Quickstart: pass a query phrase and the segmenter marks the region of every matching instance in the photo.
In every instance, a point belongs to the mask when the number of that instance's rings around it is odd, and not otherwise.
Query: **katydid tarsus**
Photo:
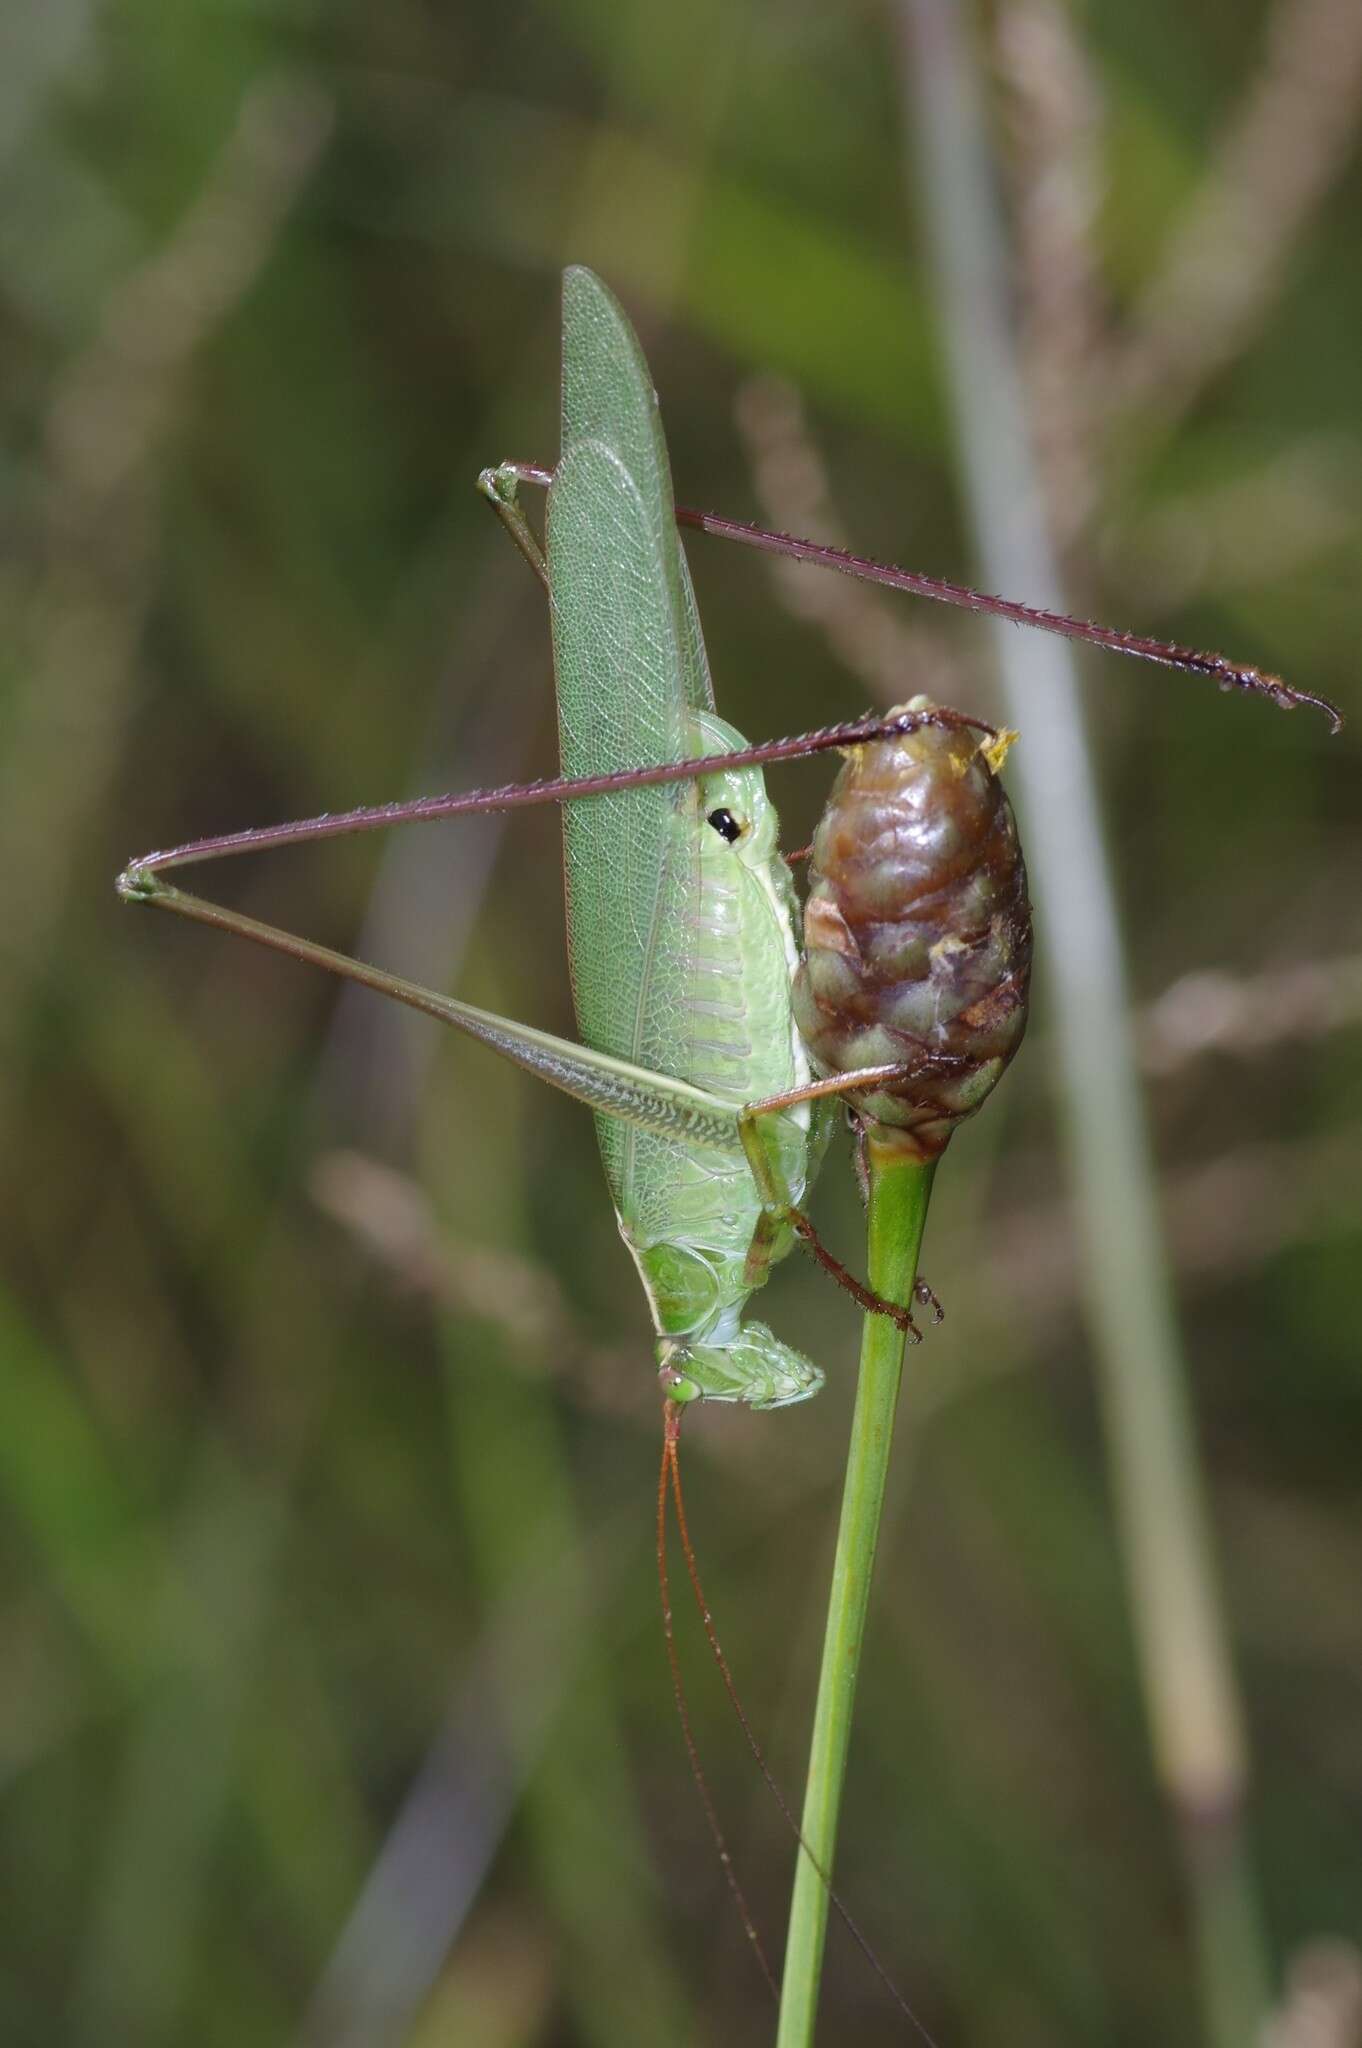
[[[550,593],[563,775],[542,783],[379,806],[204,840],[135,861],[120,879],[120,893],[239,934],[377,989],[460,1029],[593,1108],[618,1222],[650,1301],[661,1381],[672,1405],[703,1398],[773,1409],[806,1399],[821,1385],[821,1370],[759,1323],[741,1322],[747,1300],[799,1235],[822,1253],[802,1212],[839,1098],[876,1113],[910,1073],[899,1058],[844,1072],[825,1044],[816,1065],[797,1027],[791,991],[798,965],[793,893],[759,768],[777,761],[925,730],[994,738],[982,721],[927,705],[749,749],[716,714],[693,592],[676,522],[1173,666],[1288,704],[1326,704],[1256,670],[1213,656],[1098,628],[779,535],[675,508],[652,380],[626,317],[592,273],[575,268],[564,279],[563,442],[556,471],[512,463],[484,473],[481,484]],[[551,799],[563,803],[569,958],[581,1045],[505,1020],[188,894],[162,879],[167,870],[212,858],[429,818],[504,809]],[[550,486],[542,553],[515,496],[518,482]]]

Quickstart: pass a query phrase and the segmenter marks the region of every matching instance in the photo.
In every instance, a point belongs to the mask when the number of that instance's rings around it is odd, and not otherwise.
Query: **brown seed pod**
[[[805,926],[806,957],[793,986],[795,1018],[818,1067],[826,1074],[895,1063],[903,1074],[851,1099],[877,1140],[927,1160],[940,1155],[957,1123],[977,1110],[1019,1046],[1026,1025],[1032,934],[1025,870],[1012,811],[996,772],[1011,736],[984,743],[970,730],[926,724],[911,733],[849,749],[813,841]],[[916,697],[906,709],[931,711],[930,700]]]

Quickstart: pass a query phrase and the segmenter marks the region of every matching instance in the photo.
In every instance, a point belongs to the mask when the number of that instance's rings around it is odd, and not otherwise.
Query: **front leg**
[[[812,1084],[807,1088],[745,1107],[738,1114],[738,1134],[763,1205],[748,1251],[744,1275],[745,1284],[754,1288],[766,1279],[775,1238],[782,1227],[790,1227],[821,1265],[865,1312],[887,1315],[912,1343],[922,1339],[910,1311],[890,1303],[864,1286],[823,1244],[809,1218],[794,1204],[772,1147],[767,1143],[761,1119],[813,1096],[841,1092],[838,1088]],[[861,1076],[856,1085],[866,1085]]]
[[[852,1135],[853,1161],[863,1208],[868,1207],[870,1196],[870,1181],[867,1157],[867,1141],[866,1126],[853,1108],[848,1107],[847,1116]],[[945,1320],[945,1311],[939,1299],[926,1279],[919,1276],[914,1285],[914,1298],[919,1306],[931,1309],[934,1324],[940,1325]]]

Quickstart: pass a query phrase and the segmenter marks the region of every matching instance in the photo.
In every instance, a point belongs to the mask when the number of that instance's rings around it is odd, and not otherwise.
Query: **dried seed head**
[[[904,1075],[851,1099],[878,1139],[925,1159],[939,1156],[956,1124],[979,1108],[1021,1042],[1026,1021],[1032,938],[1025,871],[1011,807],[995,772],[1006,746],[984,746],[967,730],[925,724],[911,733],[849,749],[815,835],[805,916],[806,958],[794,984],[795,1018],[817,1064],[825,1074],[899,1063]],[[928,699],[916,698],[908,709],[930,711]]]

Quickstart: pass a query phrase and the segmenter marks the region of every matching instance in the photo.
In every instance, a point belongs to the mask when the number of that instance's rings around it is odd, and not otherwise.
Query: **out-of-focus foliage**
[[[662,1660],[650,1537],[659,1424],[642,1300],[609,1220],[588,1118],[470,1048],[267,956],[119,908],[111,877],[131,852],[214,829],[549,768],[552,688],[540,595],[470,487],[485,461],[554,456],[559,266],[592,263],[635,314],[660,388],[680,498],[829,531],[942,574],[967,574],[904,157],[896,32],[888,11],[748,1],[478,8],[70,0],[12,10],[0,83],[5,693],[0,719],[0,1022],[6,1254],[0,1314],[5,1942],[0,2034],[13,2048],[764,2041],[771,2026],[689,1784]],[[1255,1768],[1250,1817],[1277,1969],[1362,1925],[1362,1674],[1356,1166],[1362,1111],[1357,735],[1095,658],[1090,690],[1151,1076],[1151,1113]],[[1178,1858],[1151,1776],[1049,1101],[1043,989],[1030,1046],[941,1172],[926,1261],[950,1319],[910,1361],[910,1433],[882,1559],[839,1875],[847,1900],[943,2044],[1189,2044],[1198,2038]],[[1015,4],[980,21],[1020,258],[1017,291],[1041,439],[1076,590],[1094,616],[1233,650],[1361,710],[1358,29],[1351,0],[1225,10],[1158,4],[1066,16]],[[691,1518],[725,1642],[781,1778],[800,1775],[858,1329],[814,1270],[784,1270],[766,1309],[829,1369],[826,1395],[789,1415],[696,1414],[686,1431]],[[519,1016],[569,1030],[554,817],[520,817],[242,864],[211,879],[233,901]],[[989,713],[986,642],[972,627],[773,580],[750,557],[691,547],[722,711],[753,734],[794,730],[857,710],[888,679]],[[779,1928],[793,1852],[726,1714],[696,1631],[686,1642],[700,1739],[758,1918]],[[833,1934],[826,2039],[897,2041],[902,2029],[849,1943]],[[829,1234],[858,1261],[852,1175],[836,1157],[819,1203]],[[806,838],[825,772],[804,766],[781,783],[790,845]]]

